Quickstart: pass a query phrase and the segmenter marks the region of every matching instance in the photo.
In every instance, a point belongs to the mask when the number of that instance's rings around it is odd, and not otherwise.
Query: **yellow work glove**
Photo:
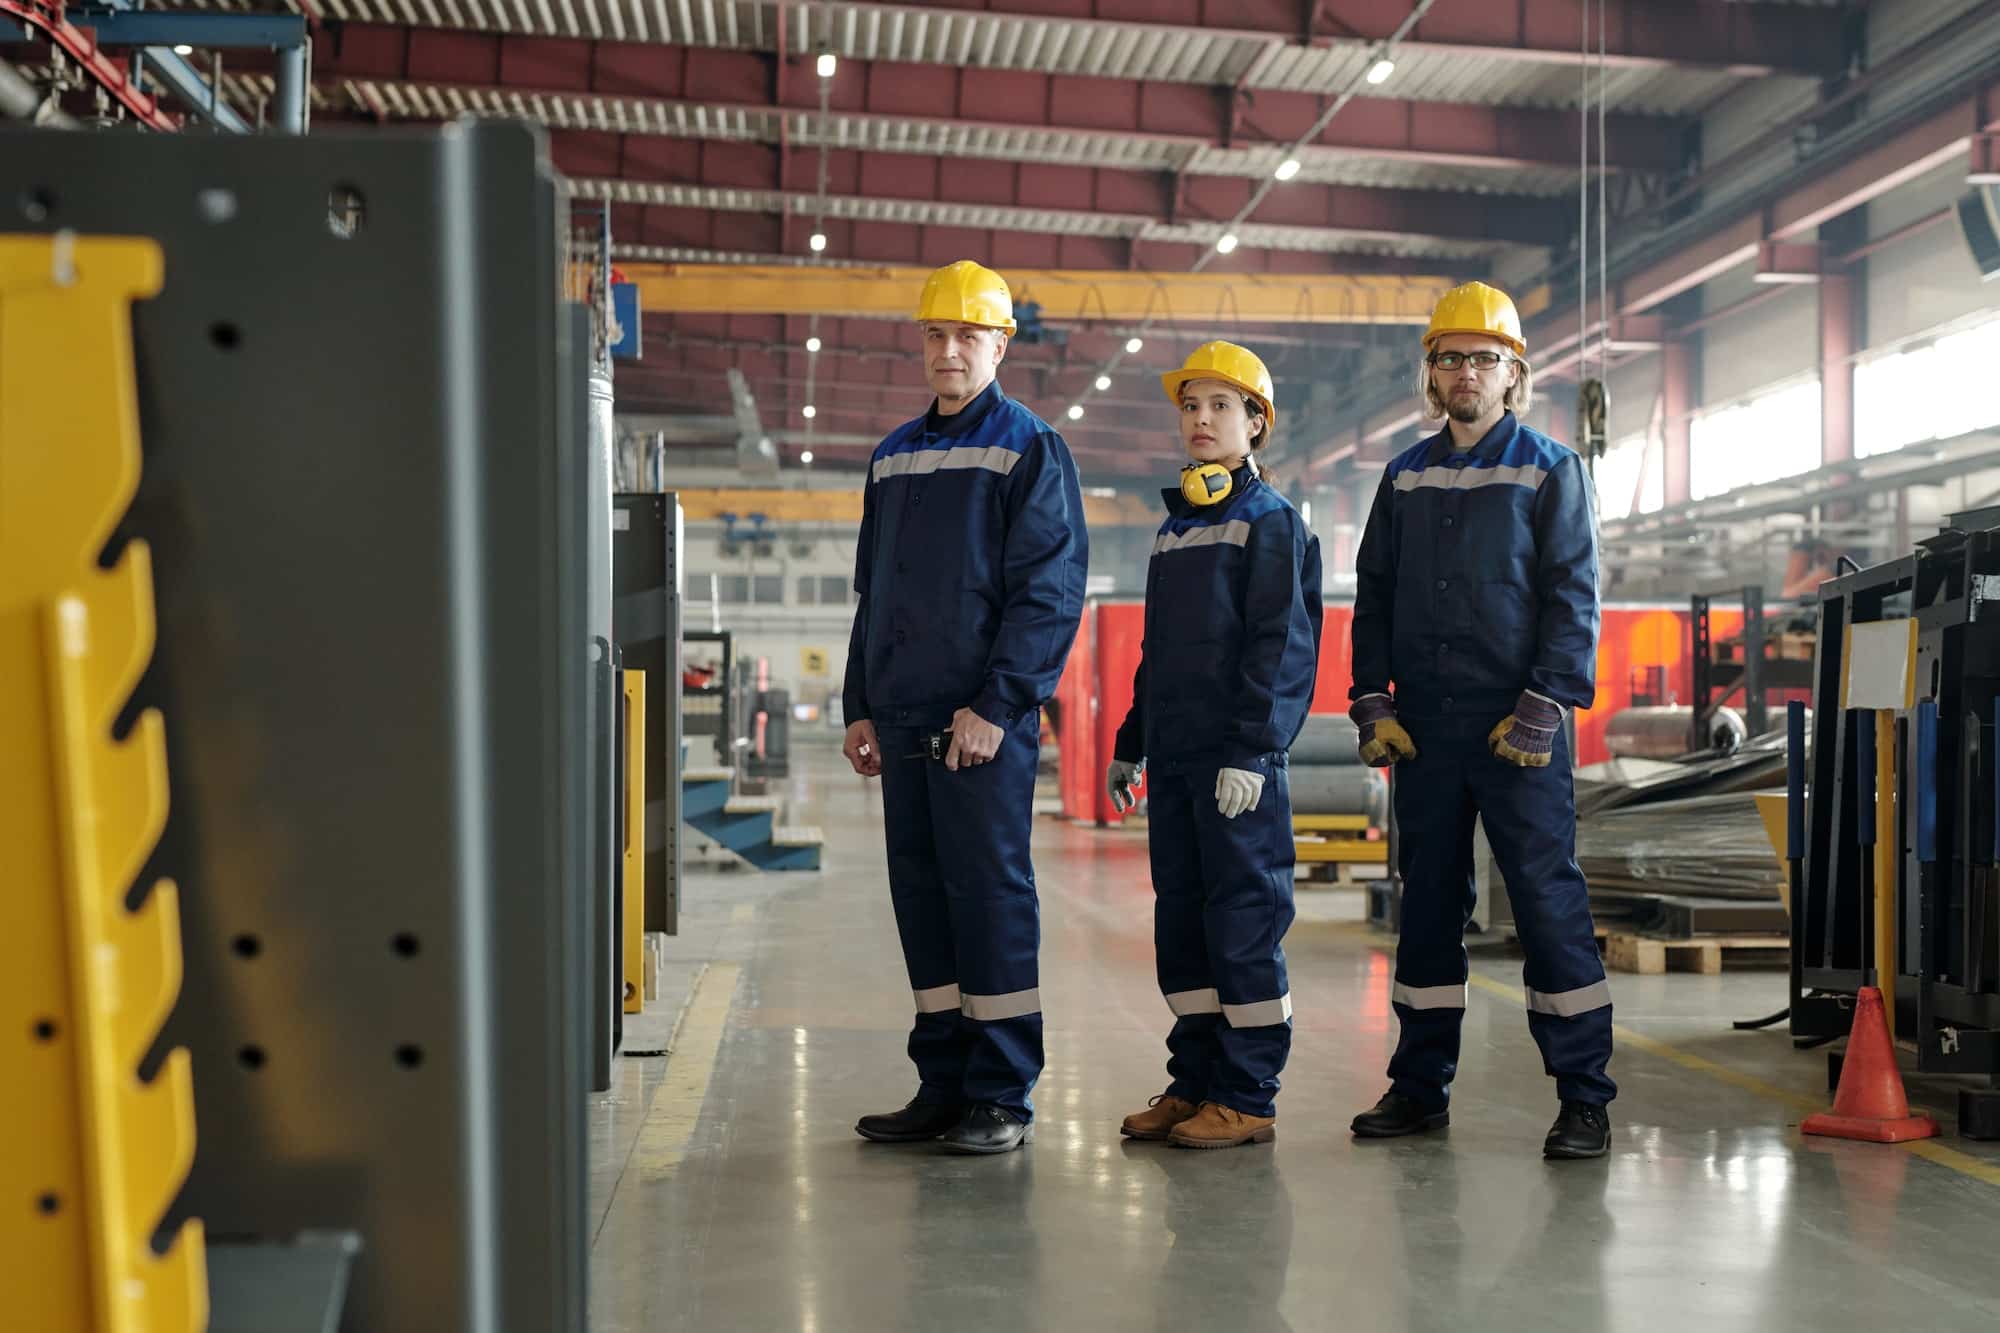
[[[1417,750],[1410,736],[1397,719],[1393,700],[1385,694],[1370,694],[1353,701],[1349,715],[1359,728],[1360,757],[1364,764],[1373,767],[1384,767],[1417,757]]]
[[[1496,725],[1489,735],[1489,748],[1499,759],[1523,767],[1544,767],[1550,765],[1555,735],[1562,722],[1562,708],[1554,702],[1531,692],[1524,692],[1519,696],[1514,713]]]

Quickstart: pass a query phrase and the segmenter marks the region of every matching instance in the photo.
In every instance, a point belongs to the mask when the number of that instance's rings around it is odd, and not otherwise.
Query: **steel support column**
[[[1690,498],[1690,465],[1691,423],[1694,406],[1694,366],[1698,345],[1686,339],[1669,343],[1662,349],[1663,439],[1663,502],[1669,508],[1686,503]]]

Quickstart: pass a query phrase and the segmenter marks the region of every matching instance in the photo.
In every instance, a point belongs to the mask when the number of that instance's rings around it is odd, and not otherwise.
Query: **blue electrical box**
[[[638,285],[634,283],[615,283],[611,284],[612,310],[619,335],[611,347],[611,354],[615,359],[636,361],[642,358],[641,323],[641,311]]]

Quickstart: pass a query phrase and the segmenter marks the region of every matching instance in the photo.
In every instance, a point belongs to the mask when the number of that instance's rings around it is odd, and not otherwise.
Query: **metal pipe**
[[[27,120],[44,127],[76,128],[78,123],[47,99],[39,88],[9,63],[0,60],[0,114],[10,119]]]
[[[285,134],[304,134],[306,127],[306,117],[308,78],[308,48],[302,43],[296,46],[278,49],[276,53],[276,74],[273,125],[277,132]]]

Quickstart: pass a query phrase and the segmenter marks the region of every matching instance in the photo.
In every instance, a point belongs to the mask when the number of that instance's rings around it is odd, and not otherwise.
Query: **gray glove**
[[[1141,779],[1144,769],[1144,760],[1129,762],[1114,759],[1108,766],[1106,776],[1106,788],[1116,813],[1121,814],[1137,806],[1137,798],[1131,789]]]

